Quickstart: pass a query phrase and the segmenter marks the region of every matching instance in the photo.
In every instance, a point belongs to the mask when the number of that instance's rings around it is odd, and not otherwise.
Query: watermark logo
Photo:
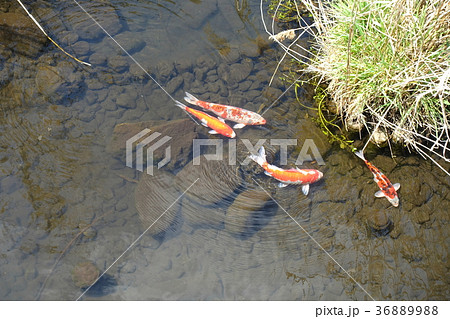
[[[136,150],[136,170],[143,172],[144,152],[144,148],[146,148],[146,156],[147,166],[146,173],[153,176],[153,167],[154,151],[159,148],[173,138],[168,136],[164,136],[160,139],[154,143],[150,144],[152,142],[156,139],[161,136],[161,133],[157,132],[152,133],[151,135],[147,136],[151,131],[150,129],[145,129],[143,130],[126,141],[126,166],[132,168],[133,166],[133,146],[137,141]],[[165,150],[165,154],[163,159],[157,164],[158,169],[162,168],[165,165],[170,162],[171,156],[171,149],[169,144]]]
[[[163,136],[155,142],[153,142],[163,134],[156,132],[150,133],[151,129],[145,129],[126,141],[126,166],[132,168],[133,166],[133,146],[136,145],[136,170],[144,172],[144,149],[146,149],[146,162],[147,164],[146,173],[153,176],[154,152],[173,138],[167,136]],[[214,160],[220,161],[224,159],[224,140],[220,139],[194,139],[192,142],[192,161],[193,165],[199,165],[202,158],[206,159],[207,161]],[[240,139],[238,142],[244,145],[249,154],[257,154],[259,150],[264,144],[268,143],[279,148],[279,159],[278,164],[284,166],[288,164],[288,146],[298,146],[298,139],[259,139],[253,144],[249,139]],[[301,149],[295,161],[295,165],[301,165],[305,162],[316,161],[318,165],[326,165],[316,145],[312,139],[305,139]],[[226,141],[228,144],[228,155],[227,157],[229,165],[236,165],[237,161],[237,139],[230,139]],[[158,159],[162,158],[156,165],[159,170],[171,161],[171,147],[167,144],[164,154],[158,153]],[[248,156],[239,164],[243,166],[248,165],[252,161]],[[201,150],[206,147],[210,150],[213,146],[215,150],[214,153],[206,153]]]
[[[280,150],[279,155],[280,153],[279,165],[288,165],[288,146],[297,146],[297,139],[270,139],[268,142],[267,139],[260,139],[253,145],[249,139],[242,139],[238,142],[242,142],[246,148],[249,154],[257,154],[262,145],[269,143],[274,146],[279,146]],[[200,165],[201,154],[201,146],[215,146],[215,154],[203,154],[203,157],[207,160],[223,160],[224,151],[223,140],[219,139],[193,139],[193,165]],[[311,162],[314,158],[318,165],[326,165],[316,145],[312,139],[305,139],[299,154],[295,162],[295,165],[301,165],[305,162]],[[236,165],[236,140],[231,138],[228,142],[228,160],[230,165]],[[248,156],[239,164],[245,166],[247,165],[252,161]]]

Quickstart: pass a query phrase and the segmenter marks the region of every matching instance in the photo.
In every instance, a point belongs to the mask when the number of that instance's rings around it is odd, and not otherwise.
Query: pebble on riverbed
[[[76,286],[80,288],[84,288],[88,287],[94,283],[98,278],[100,274],[100,271],[96,265],[89,261],[85,261],[77,264],[74,268],[72,272],[72,278],[73,282]]]
[[[381,210],[371,210],[366,213],[367,222],[373,233],[378,236],[383,236],[388,234],[392,229],[393,224],[389,217],[389,216],[385,211]]]

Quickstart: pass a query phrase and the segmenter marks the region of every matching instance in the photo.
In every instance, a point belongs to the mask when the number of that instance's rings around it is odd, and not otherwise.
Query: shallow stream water
[[[290,300],[445,300],[449,298],[448,223],[450,177],[430,162],[395,149],[394,159],[388,151],[369,147],[365,156],[395,183],[401,183],[399,208],[392,207],[387,200],[373,197],[378,188],[365,164],[353,154],[331,145],[311,120],[312,111],[300,107],[292,90],[276,79],[269,88],[269,81],[282,52],[266,38],[259,11],[259,1],[206,0],[202,1],[79,1],[80,5],[141,65],[136,65],[74,1],[34,1],[26,5],[52,37],[72,54],[93,65],[85,67],[66,56],[46,40],[15,1],[0,1],[0,32],[3,39],[0,56],[0,300]],[[159,82],[171,96],[182,101],[185,90],[202,99],[263,111],[268,123],[263,127],[247,127],[237,131],[237,140],[208,135],[208,129],[195,124],[174,103],[168,95],[150,79],[140,66]],[[269,160],[278,166],[293,167],[304,147],[313,158],[299,166],[319,169],[325,176],[311,187],[307,197],[295,186],[281,188],[254,163],[245,163],[249,145],[255,145],[264,138]],[[161,168],[153,167],[153,175],[126,166],[125,141],[146,127],[171,138],[171,161]],[[209,139],[223,146],[223,158],[216,162],[201,156],[199,165],[192,165],[192,139]],[[89,289],[77,287],[74,273],[86,261],[94,263],[103,277]],[[285,166],[278,140],[293,139],[298,146],[288,146]],[[299,98],[306,106],[314,105],[309,91],[301,88]],[[201,149],[206,155],[214,151],[214,147]]]

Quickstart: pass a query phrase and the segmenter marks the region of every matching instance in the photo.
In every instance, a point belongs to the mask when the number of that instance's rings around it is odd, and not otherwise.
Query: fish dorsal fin
[[[393,184],[394,189],[397,191],[400,187],[400,183],[397,183]]]
[[[225,120],[223,118],[219,117],[216,118],[223,123],[225,123]]]
[[[375,197],[380,198],[385,196],[383,192],[380,190],[381,191],[377,191],[375,194],[374,193]]]
[[[306,185],[302,185],[302,191],[305,196],[308,195],[309,191],[309,184],[304,184]]]

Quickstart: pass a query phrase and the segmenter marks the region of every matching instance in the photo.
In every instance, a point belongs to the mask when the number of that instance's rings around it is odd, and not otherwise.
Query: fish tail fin
[[[249,157],[254,161],[260,165],[261,166],[268,161],[266,161],[266,156],[264,147],[262,145],[258,153],[258,155],[251,154]]]
[[[366,160],[365,158],[362,150],[357,150],[359,151],[355,151],[355,155],[359,157],[361,159],[365,161]]]
[[[184,110],[186,110],[186,108],[187,106],[183,104],[183,103],[179,101],[175,101],[175,104],[179,107]]]
[[[192,104],[196,105],[199,100],[194,96],[191,94],[187,92],[185,92],[186,96],[185,94],[184,100],[189,103]]]

